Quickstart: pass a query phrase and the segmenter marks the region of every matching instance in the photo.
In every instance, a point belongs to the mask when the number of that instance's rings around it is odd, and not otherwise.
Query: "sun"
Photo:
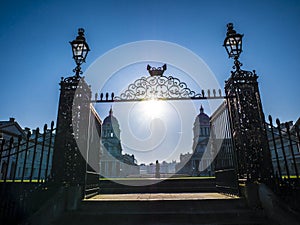
[[[165,112],[166,108],[165,103],[162,101],[156,100],[152,99],[154,100],[149,100],[140,102],[139,105],[140,110],[143,116],[147,117],[149,119],[161,118],[164,117]]]

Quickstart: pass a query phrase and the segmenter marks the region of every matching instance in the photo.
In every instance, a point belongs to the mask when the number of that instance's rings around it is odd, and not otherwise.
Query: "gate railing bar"
[[[274,148],[276,159],[278,170],[280,179],[282,179],[282,175],[280,163],[278,153],[276,142],[274,133],[273,124],[272,118],[273,117],[269,116],[270,126],[272,138]],[[276,173],[275,174],[276,176]]]
[[[13,137],[11,137],[9,143],[9,149],[8,154],[9,154],[6,164],[5,172],[4,177],[4,181],[5,183],[7,179],[8,169],[9,171],[10,158],[10,154],[12,149],[13,143]]]
[[[95,93],[94,98],[95,99],[91,101],[91,103],[100,102],[128,102],[137,101],[154,100],[152,99],[159,100],[195,100],[216,99],[222,99],[226,98],[226,97],[222,95],[222,93],[221,89],[216,90],[216,89],[209,90],[205,91],[206,90],[201,90],[201,93],[197,94],[193,91],[185,87],[184,92],[180,91],[177,94],[170,92],[170,94],[163,96],[166,93],[159,93],[159,91],[154,89],[154,93],[150,94],[145,93],[141,94],[136,92],[130,92],[129,95],[125,93],[123,93],[119,96],[115,96],[114,92],[110,93],[106,92],[105,95],[102,92],[101,94]]]
[[[40,181],[41,171],[43,158],[44,154],[45,146],[45,141],[47,129],[47,125],[45,123],[44,127],[42,139],[42,146],[40,158],[39,169],[38,174],[38,178],[37,179],[39,183]]]
[[[46,181],[48,175],[50,155],[51,147],[52,147],[51,143],[52,145],[53,131],[55,130],[54,127],[54,123],[52,120],[51,125],[50,132],[49,143],[47,155],[46,167],[45,171],[45,175],[44,176]]]
[[[266,142],[266,149],[263,150],[263,158],[265,159],[269,159],[270,161],[268,162],[272,164],[267,167],[271,170],[271,175],[266,171],[264,172],[266,172],[263,178],[266,183],[272,185],[270,186],[274,186],[274,179],[271,178],[273,178],[277,175],[275,175],[275,170],[273,165],[271,153],[270,148],[270,143],[268,137],[268,127],[266,122],[264,118],[264,120],[263,125],[265,138]]]
[[[299,128],[298,126],[295,126],[295,129],[298,140],[299,141],[297,145],[298,152],[300,152],[300,142],[299,144],[300,141]]]
[[[5,143],[5,139],[2,139],[1,145],[0,158],[1,160],[2,158],[2,154],[4,150],[3,151]]]
[[[13,178],[13,182],[15,182],[16,175],[18,162],[19,162],[19,155],[21,154],[16,154],[16,160],[15,164],[16,168],[15,167]],[[16,153],[17,152],[21,151],[20,150],[20,147],[22,139],[22,136],[18,136],[18,140]]]
[[[290,174],[288,166],[287,158],[286,156],[285,147],[283,141],[282,132],[281,128],[280,121],[279,119],[276,119],[276,122],[279,135],[280,142],[283,155],[285,164],[285,167],[287,174],[288,179],[290,179]]]
[[[31,135],[29,131],[27,132],[26,141],[26,146],[24,159],[23,164],[24,162],[23,167],[23,169],[22,174],[21,181],[23,184],[24,179],[26,166],[27,158],[28,151],[29,147],[29,139]]]
[[[180,98],[156,98],[150,99],[152,98],[146,99],[109,99],[91,100],[90,103],[102,103],[125,102],[139,102],[152,100],[165,101],[169,101],[186,100],[202,100],[219,99],[224,99],[227,97],[223,96],[218,96],[214,97],[198,97]]]
[[[38,128],[34,131],[36,132],[35,135],[34,147],[31,166],[30,178],[29,179],[31,183],[32,179],[34,171],[34,167],[36,155],[37,147],[38,136],[39,132],[39,128]]]
[[[295,176],[296,174],[297,180],[299,176],[299,175],[297,167],[297,165],[294,152],[292,141],[290,130],[289,124],[287,123],[285,123],[286,129],[287,129],[287,133],[289,141],[290,147],[290,151],[291,151],[294,164]]]

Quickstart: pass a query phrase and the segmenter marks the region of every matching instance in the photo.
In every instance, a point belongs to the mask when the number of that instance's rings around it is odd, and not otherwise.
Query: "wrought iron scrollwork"
[[[258,77],[255,70],[251,71],[241,70],[237,71],[231,71],[231,77],[235,78],[236,79],[243,79],[247,78],[248,79],[250,78],[257,79]]]
[[[169,77],[163,76],[151,76],[149,77],[143,77],[137,80],[133,83],[128,86],[128,87],[121,95],[114,98],[116,100],[134,100],[157,99],[176,99],[195,98],[199,98],[204,97],[200,94],[196,94],[196,92],[187,87],[186,83],[182,82],[177,78],[170,76]]]

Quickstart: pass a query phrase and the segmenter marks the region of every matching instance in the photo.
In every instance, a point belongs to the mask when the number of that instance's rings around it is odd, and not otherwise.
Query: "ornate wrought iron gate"
[[[129,102],[148,100],[191,100],[224,99],[225,101],[213,115],[211,119],[211,124],[215,138],[212,144],[212,151],[217,151],[214,149],[221,149],[216,158],[215,163],[217,186],[223,192],[231,194],[238,194],[238,180],[242,182],[246,181],[250,182],[259,181],[268,182],[272,174],[272,169],[265,128],[264,123],[264,117],[260,100],[257,80],[258,76],[253,72],[241,70],[240,68],[232,73],[225,86],[226,96],[222,96],[221,90],[203,91],[197,93],[188,88],[186,84],[178,79],[171,76],[167,77],[162,74],[166,69],[166,65],[160,68],[155,68],[148,65],[148,69],[150,76],[141,78],[129,85],[127,90],[117,97],[114,93],[108,94],[95,94],[94,100],[91,99],[91,93],[89,87],[79,76],[62,80],[61,99],[57,130],[67,136],[63,137],[59,137],[56,141],[56,148],[64,146],[71,151],[57,152],[54,155],[55,164],[54,162],[53,175],[60,181],[65,182],[85,184],[90,174],[85,172],[87,167],[77,147],[78,144],[85,149],[83,154],[88,156],[90,150],[89,145],[89,132],[91,132],[89,126],[91,119],[99,124],[99,129],[98,133],[100,136],[101,120],[97,119],[96,112],[91,118],[91,108],[90,103]],[[71,112],[70,105],[75,106],[75,114]],[[220,136],[221,132],[224,140],[221,141]],[[73,128],[67,125],[73,123]],[[74,156],[82,158],[76,160]],[[64,169],[60,168],[67,163]],[[74,91],[79,88],[79,93]],[[71,130],[61,131],[66,128]],[[68,95],[75,97],[68,98]],[[64,116],[67,113],[69,117]],[[68,165],[68,160],[71,160]]]
[[[84,161],[79,151],[78,145],[84,149],[84,155],[89,155],[90,149],[89,143],[91,142],[89,133],[91,120],[99,125],[98,137],[100,136],[101,128],[101,121],[89,103],[132,102],[150,100],[202,100],[225,99],[228,97],[222,96],[221,90],[203,91],[197,93],[188,88],[187,84],[171,76],[166,77],[163,74],[167,66],[155,68],[148,65],[147,68],[149,72],[150,76],[141,78],[128,85],[128,89],[118,96],[113,93],[109,94],[95,94],[94,100],[91,100],[90,90],[84,80],[77,76],[62,80],[61,85],[61,95],[57,130],[64,135],[57,137],[55,144],[57,149],[65,147],[71,151],[57,151],[54,155],[54,161],[53,176],[60,182],[64,182],[85,184],[85,187],[90,190],[97,188],[95,184],[89,182],[93,176],[97,177],[98,171],[87,172],[91,169]],[[214,128],[213,132],[216,137],[212,146],[212,151],[218,152],[215,149],[221,148],[216,160],[217,180],[221,182],[216,183],[221,191],[233,194],[238,194],[237,187],[237,178],[235,154],[229,117],[231,115],[228,111],[227,102],[226,100],[215,113],[212,117],[211,123]],[[76,109],[72,115],[70,104]],[[223,134],[223,141],[219,138],[221,133]],[[66,128],[71,130],[61,131]],[[79,93],[75,92],[79,87]],[[68,163],[69,159],[73,163]],[[230,96],[232,99],[236,96]],[[72,124],[71,128],[68,124]],[[78,159],[74,159],[75,155]]]
[[[73,49],[73,56],[77,65],[74,71],[77,75],[62,80],[57,127],[57,131],[63,134],[56,138],[55,144],[53,176],[56,181],[83,185],[86,181],[86,165],[79,151],[78,144],[83,146],[83,156],[89,155],[89,127],[86,121],[90,121],[90,103],[117,102],[127,102],[149,100],[153,99],[160,100],[191,100],[214,99],[226,99],[227,106],[222,105],[212,118],[212,125],[220,124],[220,128],[225,134],[225,139],[221,144],[221,150],[216,160],[217,177],[220,181],[219,186],[223,186],[222,191],[237,195],[236,180],[245,180],[249,182],[261,181],[268,183],[273,174],[267,138],[264,118],[257,81],[258,76],[253,72],[241,70],[242,65],[238,60],[239,56],[242,51],[242,35],[233,30],[233,24],[229,23],[227,27],[227,36],[224,41],[228,56],[234,58],[234,71],[226,82],[225,89],[226,97],[222,96],[221,91],[203,91],[199,94],[189,89],[185,83],[176,78],[163,76],[166,66],[155,68],[148,65],[147,69],[151,77],[143,77],[130,84],[125,92],[118,96],[113,93],[109,94],[95,94],[94,100],[91,99],[91,92],[81,75],[80,65],[84,60],[89,49],[81,29],[75,42],[71,42]],[[214,133],[216,137],[214,145],[218,144],[218,132],[215,128]],[[79,41],[86,48],[78,48]],[[71,107],[76,108],[73,113]],[[77,94],[75,89],[80,90]]]
[[[236,195],[240,194],[239,193],[237,174],[237,161],[233,142],[232,137],[232,133],[228,108],[227,101],[225,100],[213,114],[210,122],[211,126],[212,144],[212,150],[218,152],[214,152],[215,159],[214,160],[214,168],[216,180],[216,186],[219,191],[225,193]]]

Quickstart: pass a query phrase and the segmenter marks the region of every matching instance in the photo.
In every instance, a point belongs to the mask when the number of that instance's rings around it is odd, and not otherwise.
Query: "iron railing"
[[[239,195],[239,189],[237,173],[237,166],[233,143],[229,117],[229,113],[226,100],[224,101],[211,117],[210,121],[211,125],[212,147],[212,151],[215,156],[214,162],[214,166],[216,181],[216,187],[220,192],[232,195]]]
[[[85,183],[84,198],[90,198],[98,194],[99,194],[100,190],[99,184],[100,180],[99,182],[100,177],[99,173],[91,171],[86,171],[86,178]]]
[[[54,123],[52,121],[50,129],[45,125],[43,131],[41,135],[39,128],[33,131],[33,134],[27,129],[22,136],[16,137],[12,136],[8,139],[2,138],[0,148],[0,166],[1,170],[0,185],[0,224],[17,224],[27,217],[39,208],[44,201],[51,196],[50,191],[54,189],[49,187],[46,182],[49,177],[51,168],[54,136]],[[5,131],[0,131],[4,134],[5,134]],[[6,137],[10,137],[7,133]]]
[[[274,173],[274,181],[275,189],[279,194],[283,194],[285,195],[294,191],[300,191],[300,186],[299,188],[300,180],[299,172],[300,162],[300,146],[299,127],[296,123],[294,126],[291,122],[281,123],[279,119],[276,119],[276,125],[273,124],[273,120],[271,116],[268,117],[269,122],[266,123],[269,146],[270,152],[271,154]]]

